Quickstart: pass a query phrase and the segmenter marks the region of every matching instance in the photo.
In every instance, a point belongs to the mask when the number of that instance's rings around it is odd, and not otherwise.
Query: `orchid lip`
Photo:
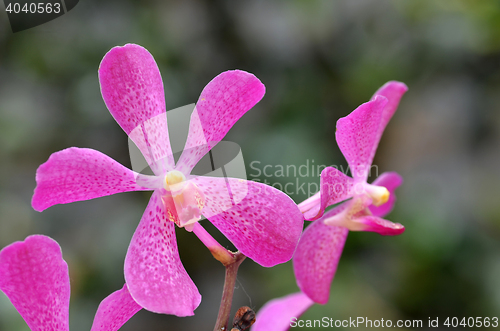
[[[193,225],[202,218],[201,212],[205,204],[205,197],[202,191],[191,181],[186,181],[184,176],[180,171],[174,170],[167,173],[165,180],[165,187],[166,191],[162,198],[163,203],[165,206],[167,211],[168,219],[180,227],[184,227],[187,231],[192,231]]]

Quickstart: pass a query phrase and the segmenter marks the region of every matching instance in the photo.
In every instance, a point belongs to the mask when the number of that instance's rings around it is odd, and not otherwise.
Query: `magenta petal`
[[[132,44],[128,44],[122,47],[113,47],[104,57],[99,68],[99,78],[103,98],[110,112],[121,127],[137,145],[156,173],[173,169],[174,161],[169,140],[163,84],[157,64],[151,54],[143,47]],[[155,167],[154,162],[158,163]]]
[[[123,288],[112,293],[101,302],[95,316],[91,331],[116,331],[130,319],[135,314],[142,309],[132,298],[129,292],[126,283]]]
[[[388,99],[388,102],[384,109],[381,122],[378,132],[377,142],[382,135],[385,128],[390,120],[397,109],[401,98],[408,89],[408,87],[403,83],[395,81],[390,81],[385,84],[376,92],[372,98],[373,101],[376,96],[382,96]]]
[[[304,212],[303,213],[305,220],[309,221],[313,221],[322,216],[324,212],[324,209],[321,208],[321,204],[319,201],[317,204],[311,207],[311,208]]]
[[[384,172],[371,184],[386,187],[390,193],[389,199],[386,203],[381,205],[377,207],[373,205],[369,206],[370,211],[374,216],[383,217],[390,213],[395,205],[396,199],[395,190],[403,183],[403,179],[400,175],[395,172]]]
[[[61,249],[57,242],[48,237],[40,235],[28,236],[24,242],[16,242],[4,248],[0,253],[0,290],[4,292],[24,319],[32,331],[69,331],[69,313],[70,285],[67,263],[63,260]]]
[[[37,186],[32,199],[32,205],[35,210],[41,211],[56,204],[61,204],[91,199],[122,192],[148,190],[148,188],[137,185],[134,172],[121,165],[109,157],[95,150],[73,147],[52,154],[48,161],[38,167],[36,175]]]
[[[305,294],[298,292],[287,296],[269,301],[259,310],[256,317],[256,321],[250,331],[285,331],[289,329],[292,322],[297,320],[302,314],[314,304]]]
[[[136,302],[144,308],[152,312],[184,316],[193,315],[195,310],[201,302],[201,297],[195,285],[184,268],[179,256],[176,240],[174,223],[168,220],[159,192],[155,191],[144,213],[130,244],[125,261],[125,277],[130,293]]]
[[[375,232],[384,235],[388,235],[392,236],[402,234],[405,230],[404,226],[398,223],[394,223],[376,216],[365,216],[363,217],[355,218],[353,221],[362,225],[361,231]]]
[[[343,227],[325,225],[322,219],[332,216],[342,210],[341,208],[335,208],[326,213],[324,217],[313,222],[303,233],[296,250],[293,260],[294,270],[298,286],[307,296],[317,303],[324,304],[328,302],[330,290],[330,286],[336,271],[349,230]]]
[[[342,201],[348,198],[352,197],[352,193],[353,179],[343,173],[337,169],[333,167],[326,167],[321,173],[321,177],[320,182],[322,195],[321,198],[321,208],[323,211],[327,207]]]
[[[303,226],[303,217],[297,206],[287,195],[272,187],[261,183],[230,178],[198,177],[193,180],[203,192],[206,200],[202,213],[207,218],[245,255],[265,267],[270,267],[290,260],[298,242]]]
[[[304,214],[305,218],[310,221],[321,217],[328,206],[335,204],[351,197],[352,197],[352,193],[353,179],[337,169],[333,167],[327,167],[321,172],[320,185],[320,204],[319,208],[315,206]]]
[[[220,141],[221,141],[234,124],[249,110],[257,103],[261,100],[265,93],[265,86],[252,74],[238,70],[234,70],[221,73],[208,83],[202,92],[191,117],[190,126],[188,136],[184,150],[179,160],[176,169],[184,173],[188,174],[203,156]]]
[[[352,175],[356,182],[366,182],[370,169],[378,144],[378,134],[384,108],[388,102],[386,98],[382,96],[375,96],[374,100],[368,102],[361,105],[349,115],[338,120],[337,124],[336,139],[339,147],[348,162]]]

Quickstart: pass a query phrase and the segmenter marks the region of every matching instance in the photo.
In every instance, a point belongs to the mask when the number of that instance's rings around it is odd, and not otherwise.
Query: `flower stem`
[[[193,227],[193,232],[205,245],[210,251],[214,257],[216,259],[226,266],[227,265],[233,263],[234,253],[231,252],[218,243],[203,227],[202,225],[197,222]]]
[[[192,231],[206,246],[209,249],[213,256],[225,266],[225,279],[221,302],[217,319],[214,331],[228,331],[228,325],[235,285],[238,269],[240,265],[246,257],[246,256],[239,252],[234,253],[221,246],[198,222],[194,224]]]
[[[218,315],[216,323],[213,331],[228,331],[228,325],[230,314],[234,291],[235,284],[237,276],[238,269],[243,260],[247,257],[238,251],[234,255],[231,263],[225,265],[226,269],[225,274],[225,279],[222,297]]]

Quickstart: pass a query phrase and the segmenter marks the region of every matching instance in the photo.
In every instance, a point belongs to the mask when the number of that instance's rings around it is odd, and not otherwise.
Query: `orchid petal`
[[[317,219],[323,215],[324,211],[325,210],[320,207],[322,207],[320,202],[317,202],[319,203],[315,205],[311,208],[305,212],[303,213],[304,217],[305,220],[309,221],[313,221]],[[318,201],[320,198],[319,196],[319,198]]]
[[[381,122],[378,130],[377,139],[377,144],[381,137],[385,128],[390,120],[397,109],[400,101],[405,92],[408,90],[408,87],[403,83],[395,81],[390,81],[385,84],[376,92],[372,98],[373,101],[377,95],[382,96],[388,99],[388,102],[384,109]]]
[[[201,213],[207,218],[245,255],[265,267],[270,267],[290,260],[298,242],[303,226],[303,217],[295,203],[285,194],[275,188],[256,182],[230,178],[198,177],[193,180],[205,195],[205,205]]]
[[[101,302],[95,316],[91,331],[117,331],[123,325],[133,316],[143,308],[137,304],[131,296],[129,292],[126,283],[123,288],[112,293]]]
[[[32,205],[35,210],[42,211],[50,206],[78,201],[87,200],[122,192],[148,190],[149,188],[138,185],[136,179],[137,174],[123,166],[104,154],[94,150],[90,149],[72,147],[52,154],[48,160],[38,168],[36,176],[37,185],[32,200]]]
[[[383,217],[390,213],[395,205],[396,199],[395,190],[403,183],[403,179],[400,175],[395,172],[385,172],[380,175],[372,184],[374,185],[386,187],[390,193],[389,200],[385,203],[377,207],[377,206],[372,205],[368,208],[374,216]]]
[[[132,44],[128,44],[122,47],[113,47],[104,57],[99,68],[99,78],[103,98],[111,114],[122,128],[139,148],[154,172],[158,175],[174,168],[175,164],[171,149],[168,133],[165,99],[162,79],[157,65],[152,55],[143,47]]]
[[[193,315],[195,310],[201,301],[201,297],[195,285],[184,268],[180,259],[175,234],[175,225],[169,219],[162,203],[161,194],[157,190],[153,194],[130,244],[125,261],[125,277],[130,293],[136,302],[144,308],[152,312],[176,315],[181,317]]]
[[[298,286],[307,296],[317,303],[324,304],[328,302],[330,290],[330,286],[336,271],[343,249],[349,231],[347,228],[336,226],[331,226],[324,224],[324,219],[338,213],[343,209],[337,207],[327,212],[322,218],[315,221],[307,227],[302,236],[297,247],[293,260],[294,270]]]
[[[346,159],[348,163],[355,182],[366,182],[370,169],[378,144],[378,131],[382,118],[382,114],[388,101],[385,97],[376,95],[373,100],[361,105],[349,115],[338,120],[337,124],[336,139],[339,147]]]
[[[321,172],[320,185],[320,196],[319,207],[315,206],[307,211],[304,215],[305,219],[309,221],[317,219],[323,215],[325,209],[329,206],[335,204],[351,197],[352,195],[353,179],[337,169],[333,167],[327,167]],[[308,200],[305,201],[307,204]]]
[[[290,328],[290,324],[293,319],[299,317],[315,303],[301,292],[298,292],[287,296],[269,301],[258,311],[255,322],[250,331],[285,331]]]
[[[63,260],[61,249],[57,242],[48,237],[40,235],[28,236],[24,242],[16,242],[4,248],[0,253],[0,290],[4,292],[24,319],[32,331],[42,331],[46,330],[69,331],[69,313],[70,285],[67,263]]]
[[[244,71],[236,70],[224,72],[215,77],[203,90],[191,116],[190,126],[188,136],[184,150],[178,162],[176,169],[188,175],[194,167],[203,156],[220,141],[221,141],[234,124],[264,96],[265,88],[258,78],[251,74]]]
[[[327,213],[322,219],[326,226],[337,226],[344,227],[352,231],[361,231],[376,232],[382,235],[397,235],[404,232],[404,226],[398,223],[393,223],[376,216],[373,216],[368,208],[371,204],[372,199],[365,195],[355,197],[351,200],[336,207],[331,213]]]
[[[388,235],[392,236],[402,234],[405,230],[404,226],[398,223],[394,223],[376,216],[365,216],[361,217],[353,218],[352,222],[356,224],[358,229],[355,231],[360,231],[375,232],[381,235]]]
[[[312,209],[316,209],[316,213],[314,213],[310,216],[312,217],[316,215],[319,211],[320,207],[321,195],[321,191],[319,191],[312,196],[305,200],[299,204],[298,205],[299,210],[304,214],[311,213]],[[307,221],[310,217],[305,217]]]

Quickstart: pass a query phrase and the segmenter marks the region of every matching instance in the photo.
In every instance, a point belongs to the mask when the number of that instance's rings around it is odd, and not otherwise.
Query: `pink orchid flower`
[[[284,193],[263,184],[239,179],[196,176],[189,174],[201,158],[220,142],[236,121],[257,103],[265,94],[265,87],[254,75],[238,70],[224,72],[213,79],[203,90],[191,118],[188,136],[183,153],[175,165],[169,140],[163,85],[159,70],[151,54],[145,49],[137,45],[129,44],[111,49],[104,57],[99,68],[99,77],[103,98],[113,117],[139,148],[156,176],[145,176],[129,170],[102,153],[89,149],[71,148],[52,154],[47,162],[41,165],[37,171],[37,185],[32,202],[34,209],[41,211],[53,205],[91,199],[120,192],[154,190],[153,194],[130,244],[125,261],[125,279],[131,295],[138,304],[150,311],[181,316],[193,315],[201,300],[199,292],[181,263],[176,242],[174,224],[194,232],[213,253],[221,247],[198,222],[204,216],[230,240],[239,251],[259,264],[268,267],[288,261],[292,256],[303,228],[303,216],[293,201]]]
[[[69,324],[70,283],[67,263],[63,260],[61,249],[57,242],[50,238],[42,235],[32,235],[22,242],[16,242],[6,247],[0,251],[0,291],[4,292],[24,319],[32,331],[69,331]],[[116,331],[135,314],[142,308],[131,297],[125,285],[121,290],[116,291],[101,302],[95,317],[91,331]]]
[[[332,281],[349,231],[372,231],[384,235],[399,235],[405,230],[402,225],[393,223],[382,218],[391,211],[396,200],[394,191],[402,182],[402,178],[395,172],[384,173],[371,184],[366,183],[374,155],[383,131],[396,110],[402,95],[408,90],[405,84],[397,82],[389,82],[377,91],[371,101],[363,104],[346,117],[339,119],[337,123],[336,139],[341,150],[347,160],[354,178],[348,177],[333,167],[327,168],[321,174],[321,191],[299,205],[307,219],[317,219],[303,232],[293,259],[295,276],[300,290],[315,302],[325,304],[328,300]],[[326,207],[344,200],[349,197],[353,198],[343,203],[323,214]]]
[[[294,269],[298,285],[301,291],[284,297],[271,300],[258,311],[252,331],[262,331],[266,330],[285,331],[294,326],[301,326],[297,323],[300,316],[315,303],[325,304],[329,299],[330,286],[336,271],[349,230],[356,231],[373,231],[385,235],[395,235],[404,232],[403,226],[381,219],[393,209],[396,198],[394,192],[402,183],[402,179],[397,173],[391,172],[384,173],[371,184],[366,182],[374,155],[379,141],[385,127],[396,110],[400,100],[408,88],[403,83],[389,82],[376,92],[371,101],[362,105],[346,117],[338,120],[336,136],[339,147],[346,158],[354,178],[349,177],[332,167],[325,168],[321,174],[320,192],[301,203],[299,207],[307,220],[316,220],[303,232],[293,259]],[[353,199],[337,206],[324,214],[325,208],[349,198]]]
[[[348,162],[353,178],[346,175],[334,167],[327,167],[322,171],[320,181],[320,192],[301,203],[299,207],[304,214],[306,220],[315,220],[322,216],[327,207],[352,197],[343,211],[326,220],[325,224],[343,226],[353,231],[371,231],[387,235],[401,234],[404,230],[403,226],[389,222],[371,214],[368,208],[377,208],[384,204],[383,211],[392,209],[395,199],[381,182],[390,186],[399,186],[402,180],[400,176],[395,173],[381,174],[381,179],[371,184],[367,183],[378,144],[385,128],[397,109],[401,97],[407,90],[406,84],[392,81],[387,83],[377,91],[369,102],[363,104],[347,116],[338,120],[337,124],[336,139],[339,147]]]

